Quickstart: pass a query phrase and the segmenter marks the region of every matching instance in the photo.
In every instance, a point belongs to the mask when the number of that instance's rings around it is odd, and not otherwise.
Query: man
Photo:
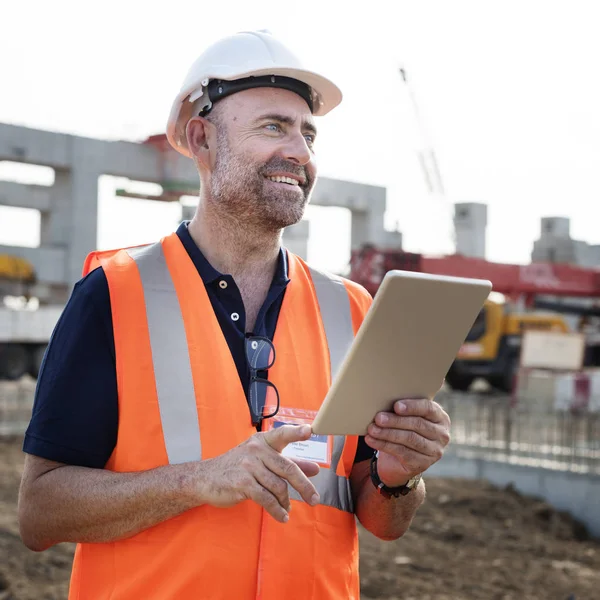
[[[195,62],[172,109],[167,131],[172,147],[194,160],[201,180],[200,199],[195,218],[155,245],[109,253],[92,254],[54,333],[39,380],[32,420],[24,444],[26,459],[19,504],[21,536],[29,548],[40,551],[62,541],[78,542],[69,598],[88,599],[288,598],[359,598],[356,516],[369,531],[388,541],[405,533],[426,492],[420,474],[440,458],[449,440],[449,418],[437,403],[420,399],[397,402],[392,413],[378,414],[366,437],[311,437],[310,424],[329,386],[335,358],[329,348],[352,340],[372,299],[359,285],[319,272],[281,247],[281,231],[301,219],[316,178],[314,115],[324,115],[342,101],[340,92],[329,80],[306,70],[284,45],[266,32],[246,32],[218,41]],[[301,457],[310,440],[313,461]]]

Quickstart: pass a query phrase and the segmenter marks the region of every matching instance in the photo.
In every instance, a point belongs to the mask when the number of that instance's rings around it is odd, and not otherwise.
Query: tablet
[[[386,274],[374,298],[373,303],[364,320],[313,423],[312,429],[315,434],[365,435],[377,412],[391,411],[395,400],[406,398],[433,398],[439,389],[458,352],[492,288],[491,281],[393,270]]]

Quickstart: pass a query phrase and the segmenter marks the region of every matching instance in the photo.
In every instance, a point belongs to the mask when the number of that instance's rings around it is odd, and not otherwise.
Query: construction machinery
[[[62,307],[52,306],[38,306],[32,299],[30,293],[32,287],[36,282],[35,272],[31,264],[24,258],[0,253],[0,379],[16,380],[27,374],[35,378],[37,377],[48,342],[62,310]]]
[[[364,286],[371,294],[375,294],[386,272],[395,269],[451,276],[488,279],[492,281],[494,290],[486,302],[465,340],[446,378],[447,385],[458,390],[467,390],[476,378],[485,379],[493,388],[510,392],[518,366],[523,333],[529,329],[567,332],[576,330],[585,333],[587,342],[585,358],[586,366],[600,366],[600,271],[565,264],[535,263],[524,265],[503,264],[457,255],[434,257],[392,249],[379,249],[372,246],[366,246],[352,253],[349,277]]]
[[[35,274],[34,269],[30,262],[23,258],[6,254],[0,254],[0,295],[4,295],[21,296],[28,295],[29,287],[35,283]]]

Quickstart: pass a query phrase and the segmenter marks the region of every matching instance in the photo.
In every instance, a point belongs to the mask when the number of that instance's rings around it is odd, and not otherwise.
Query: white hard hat
[[[216,101],[238,91],[255,87],[278,87],[291,90],[299,94],[306,100],[314,115],[321,116],[326,114],[341,102],[342,94],[339,88],[328,79],[303,67],[301,62],[282,42],[265,30],[239,33],[219,40],[204,51],[192,65],[185,79],[180,92],[174,100],[167,125],[167,137],[171,145],[180,153],[190,157],[186,137],[186,125],[192,116],[207,113]]]

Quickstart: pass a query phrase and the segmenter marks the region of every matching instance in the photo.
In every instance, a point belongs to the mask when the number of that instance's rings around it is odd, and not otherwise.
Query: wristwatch
[[[422,477],[421,473],[410,479],[405,485],[396,487],[389,487],[384,484],[379,477],[377,470],[377,463],[379,455],[379,451],[376,451],[373,456],[370,463],[370,471],[371,481],[381,495],[386,498],[389,499],[393,497],[396,498],[407,495],[417,487]]]

